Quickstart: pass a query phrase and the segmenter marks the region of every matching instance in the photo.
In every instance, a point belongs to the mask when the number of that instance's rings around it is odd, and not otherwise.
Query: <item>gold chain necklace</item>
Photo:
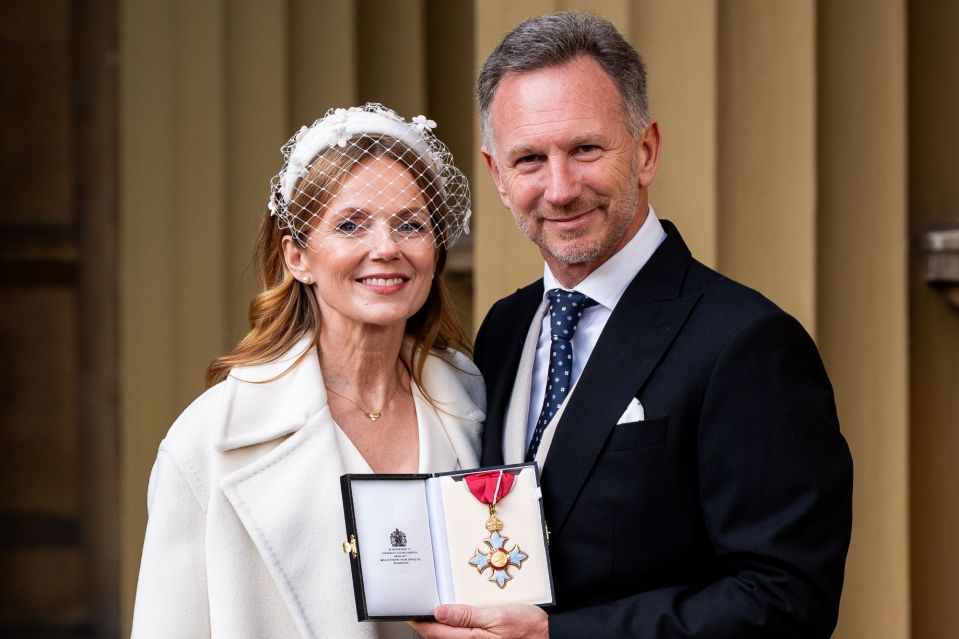
[[[399,382],[394,387],[392,392],[386,399],[383,407],[379,409],[370,411],[362,407],[355,401],[349,397],[324,384],[327,390],[348,401],[361,411],[371,422],[375,422],[382,417],[382,411],[389,403],[399,387]]]

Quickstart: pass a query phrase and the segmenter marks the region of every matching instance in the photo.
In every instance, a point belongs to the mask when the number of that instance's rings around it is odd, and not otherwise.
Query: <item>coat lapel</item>
[[[421,405],[437,418],[456,455],[460,468],[467,469],[478,466],[482,423],[485,416],[485,389],[483,379],[479,371],[468,357],[458,352],[447,352],[444,357],[432,356],[427,359],[422,372],[423,387],[429,393],[429,399],[420,390],[414,391],[423,398]],[[438,410],[433,410],[430,398]],[[421,420],[420,428],[427,425]],[[423,421],[431,416],[425,415]]]
[[[682,282],[692,257],[673,226],[663,223],[669,233],[663,243],[627,289],[610,318],[583,372],[559,422],[544,466],[542,480],[545,502],[549,507],[547,514],[554,531],[558,531],[564,524],[571,508],[613,427],[624,409],[644,384],[677,334],[700,297],[699,292],[680,296]]]
[[[356,632],[349,562],[340,549],[340,543],[346,538],[342,512],[342,501],[338,485],[343,470],[329,413],[324,410],[268,454],[222,479],[221,488],[259,551],[293,618],[304,637],[343,636]]]
[[[223,452],[287,437],[270,451],[220,478],[220,487],[262,557],[294,621],[304,637],[341,636],[356,632],[349,562],[339,547],[345,536],[339,480],[343,470],[317,358],[309,340],[304,340],[286,357],[275,363],[234,370],[228,382],[227,408],[217,448]],[[299,364],[278,378],[304,351],[309,351]]]

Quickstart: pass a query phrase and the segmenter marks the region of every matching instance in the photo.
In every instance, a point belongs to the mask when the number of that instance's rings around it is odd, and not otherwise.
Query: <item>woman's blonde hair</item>
[[[322,216],[325,206],[343,183],[349,172],[361,162],[386,156],[405,165],[423,191],[430,210],[430,216],[437,249],[435,273],[425,304],[406,322],[405,333],[412,343],[411,362],[404,362],[414,382],[423,390],[422,373],[427,355],[434,349],[453,349],[471,354],[471,344],[456,314],[442,276],[447,260],[445,216],[443,198],[435,196],[436,180],[429,177],[434,173],[427,162],[414,153],[396,151],[400,142],[387,135],[365,135],[345,149],[333,147],[319,154],[300,183],[289,206],[297,226],[292,230],[293,238],[300,246],[305,246],[311,227],[309,223],[313,216]],[[312,336],[312,347],[317,348],[321,319],[319,306],[310,287],[291,276],[285,261],[281,240],[292,231],[279,225],[268,210],[261,223],[254,256],[261,292],[252,299],[249,309],[250,330],[229,354],[216,358],[207,369],[206,383],[211,386],[225,379],[232,368],[273,361],[285,353],[304,335]]]

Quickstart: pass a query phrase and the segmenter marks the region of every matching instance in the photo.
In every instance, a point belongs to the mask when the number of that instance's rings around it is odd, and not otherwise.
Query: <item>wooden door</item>
[[[119,637],[118,584],[116,325],[116,120],[115,93],[116,37],[114,0],[0,0],[0,451],[0,637]]]

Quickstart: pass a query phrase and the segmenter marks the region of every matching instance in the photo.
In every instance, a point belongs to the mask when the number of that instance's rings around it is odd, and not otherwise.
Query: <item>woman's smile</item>
[[[403,289],[410,278],[402,275],[386,274],[380,275],[381,274],[364,276],[355,280],[370,290],[380,294],[390,294],[395,293]]]

